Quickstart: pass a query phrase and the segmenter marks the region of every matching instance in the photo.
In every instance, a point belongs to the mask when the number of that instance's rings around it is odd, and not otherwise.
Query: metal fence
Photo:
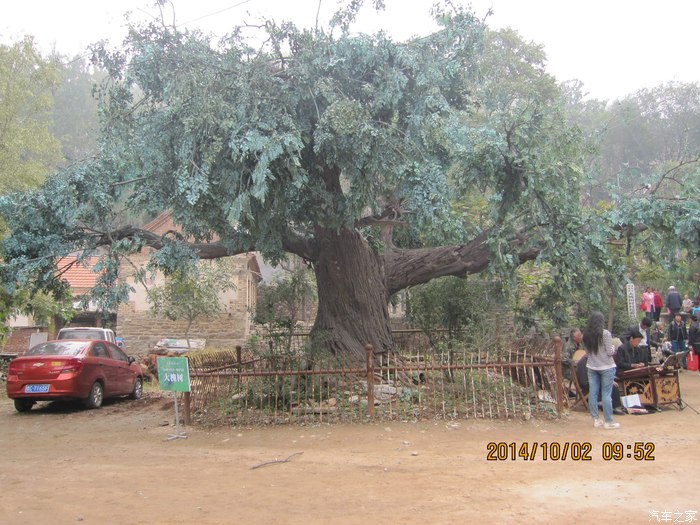
[[[357,422],[371,419],[394,420],[486,418],[529,418],[535,416],[558,416],[562,410],[560,353],[561,343],[531,348],[479,350],[453,350],[442,352],[402,349],[374,356],[370,346],[366,346],[366,360],[363,365],[325,354],[295,350],[256,357],[240,347],[233,351],[202,352],[189,356],[191,392],[185,399],[185,417],[201,422],[241,425],[325,422]]]

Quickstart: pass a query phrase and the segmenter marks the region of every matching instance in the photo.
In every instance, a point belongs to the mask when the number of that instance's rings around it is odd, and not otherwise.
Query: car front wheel
[[[33,400],[27,399],[15,399],[14,404],[16,411],[21,413],[29,411],[35,403]]]
[[[130,398],[133,399],[137,400],[141,398],[143,394],[143,382],[142,378],[138,377],[137,377],[135,381],[133,389],[131,395],[130,393]]]
[[[101,407],[103,399],[104,393],[102,384],[97,380],[92,386],[90,393],[88,397],[85,401],[85,405],[87,408],[94,409]]]

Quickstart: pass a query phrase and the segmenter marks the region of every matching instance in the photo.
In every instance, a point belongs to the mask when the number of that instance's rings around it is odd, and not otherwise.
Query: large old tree
[[[565,125],[557,85],[544,70],[542,49],[525,43],[511,32],[493,33],[467,10],[436,10],[440,30],[428,36],[395,43],[387,35],[353,35],[346,30],[347,16],[326,30],[301,30],[290,24],[265,23],[261,28],[240,27],[215,46],[207,36],[156,24],[134,28],[121,51],[96,50],[96,60],[110,75],[99,91],[103,123],[98,157],[56,175],[39,191],[4,199],[1,206],[14,232],[4,243],[4,278],[8,284],[30,278],[43,285],[51,284],[54,259],[69,252],[94,253],[98,247],[110,247],[100,267],[106,270],[97,298],[125,299],[125,285],[114,286],[119,259],[147,245],[156,248],[155,261],[166,272],[198,258],[216,258],[256,249],[273,262],[292,252],[305,260],[316,273],[319,305],[314,334],[323,332],[333,351],[358,354],[367,341],[379,351],[392,345],[387,303],[393,293],[444,275],[464,276],[492,268],[508,270],[537,257],[557,263],[552,269],[564,289],[573,284],[581,224],[578,205],[580,181],[579,136]],[[170,210],[184,233],[156,237],[131,224],[130,217]]]

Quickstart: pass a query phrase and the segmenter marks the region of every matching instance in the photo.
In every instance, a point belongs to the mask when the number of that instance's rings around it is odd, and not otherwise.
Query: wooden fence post
[[[365,345],[366,359],[367,385],[367,391],[368,413],[370,417],[374,417],[375,414],[374,409],[374,378],[373,355],[373,348],[371,344]]]
[[[237,368],[239,372],[241,371],[242,363],[242,348],[239,344],[235,346],[236,352]]]
[[[188,391],[184,392],[183,423],[188,426],[191,425],[191,393]]]
[[[556,382],[557,387],[555,393],[556,398],[557,416],[560,418],[563,410],[563,399],[564,389],[562,367],[562,349],[563,343],[560,336],[555,336],[553,339]]]

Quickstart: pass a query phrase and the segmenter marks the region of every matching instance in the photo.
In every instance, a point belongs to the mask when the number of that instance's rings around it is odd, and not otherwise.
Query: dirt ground
[[[587,413],[578,410],[557,421],[472,420],[246,428],[186,428],[187,439],[166,440],[174,431],[173,400],[152,394],[139,401],[113,400],[98,410],[86,411],[73,404],[42,403],[26,414],[16,414],[10,400],[0,393],[0,524],[50,524],[254,524],[479,523],[637,523],[685,521],[700,509],[696,483],[700,466],[698,441],[700,417],[691,407],[681,411],[672,408],[649,415],[617,417],[622,426],[619,430],[594,429]],[[540,446],[535,460],[486,461],[488,442],[523,443],[591,443],[590,461],[542,459]],[[601,450],[605,441],[634,446],[635,442],[654,443],[653,460],[604,461]],[[681,372],[683,400],[700,410],[700,374]]]

